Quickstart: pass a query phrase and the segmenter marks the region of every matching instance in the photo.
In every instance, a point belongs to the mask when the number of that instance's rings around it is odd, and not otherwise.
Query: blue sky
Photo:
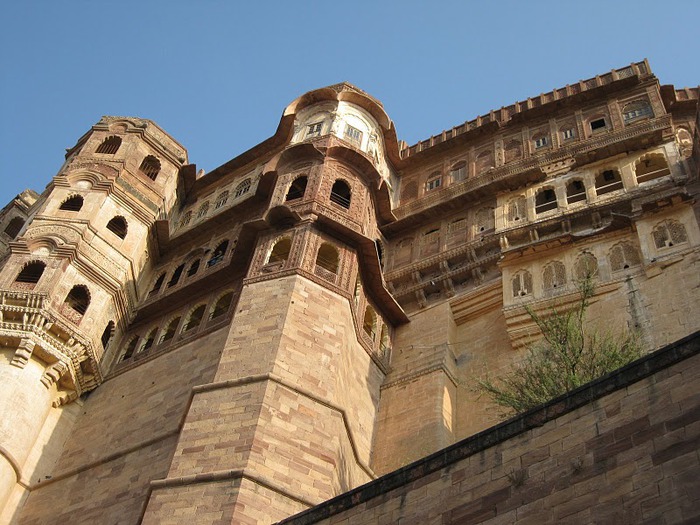
[[[287,104],[308,90],[347,80],[381,100],[396,125],[399,138],[412,143],[496,108],[647,58],[661,83],[696,87],[700,82],[697,25],[700,14],[700,2],[677,0],[668,6],[646,0],[628,1],[489,2],[485,1],[405,2],[326,2],[120,1],[28,1],[2,2],[0,17],[4,22],[0,38],[0,151],[2,155],[0,201],[3,205],[26,186],[41,191],[61,166],[64,152],[103,115],[134,115],[154,120],[188,149],[190,161],[209,171],[272,135]]]

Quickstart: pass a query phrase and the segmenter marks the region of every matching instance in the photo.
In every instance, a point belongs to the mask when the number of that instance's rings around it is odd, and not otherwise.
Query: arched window
[[[475,219],[477,232],[481,233],[490,231],[494,229],[495,225],[493,208],[485,207],[480,209],[476,212]]]
[[[175,336],[181,317],[179,316],[170,320],[166,327],[163,331],[161,336],[159,340],[159,344],[165,343],[170,340]]]
[[[11,239],[15,239],[21,230],[24,225],[24,220],[20,217],[15,217],[9,222],[4,231],[4,233],[10,237]]]
[[[186,275],[187,277],[191,277],[196,274],[199,268],[200,264],[200,259],[197,259],[191,263],[188,270]]]
[[[185,332],[189,331],[199,326],[204,315],[206,306],[204,305],[199,305],[191,312],[188,318],[183,327],[182,331]]]
[[[149,155],[143,159],[139,169],[149,178],[152,180],[155,180],[159,173],[161,169],[161,163],[156,157]]]
[[[84,202],[83,197],[79,195],[72,195],[61,204],[59,208],[61,210],[76,212],[81,210]]]
[[[376,327],[377,319],[376,314],[373,308],[368,305],[365,310],[363,321],[363,330],[373,341],[376,336]]]
[[[533,289],[532,276],[527,270],[519,270],[513,277],[511,282],[512,284],[512,292],[514,298],[527,296],[532,294]]]
[[[331,243],[322,243],[318,251],[315,263],[316,267],[316,273],[322,277],[327,278],[334,282],[338,271],[339,261],[339,255],[337,250]]]
[[[545,291],[551,291],[563,289],[566,284],[566,272],[564,264],[559,261],[554,261],[545,266],[543,273],[543,287]]]
[[[220,208],[226,204],[228,200],[229,194],[228,190],[227,190],[223,192],[217,197],[215,204],[215,209],[219,209]]]
[[[239,184],[238,185],[235,190],[234,195],[236,198],[248,192],[251,186],[251,181],[250,179],[246,179]]]
[[[426,182],[425,187],[425,191],[428,192],[434,190],[438,188],[442,185],[442,176],[440,172],[436,171],[431,174]]]
[[[286,262],[290,254],[291,248],[291,240],[285,237],[277,241],[274,246],[272,250],[268,259],[268,264],[278,263],[282,263]]]
[[[291,184],[287,193],[285,201],[288,201],[302,198],[304,196],[308,180],[306,176],[300,176],[295,179]]]
[[[622,112],[624,123],[627,124],[640,120],[646,117],[652,117],[653,113],[651,107],[647,101],[639,100],[627,104],[623,107]]]
[[[637,248],[627,241],[622,241],[612,247],[608,255],[612,271],[617,271],[641,265],[641,261]]]
[[[440,230],[438,227],[427,232],[422,236],[421,243],[420,252],[422,256],[432,255],[433,254],[438,253],[439,249],[440,234]]]
[[[575,126],[571,124],[567,124],[559,128],[559,130],[562,140],[567,141],[575,139],[577,135]]]
[[[90,303],[90,296],[87,287],[83,285],[75,285],[66,296],[64,303],[81,316],[84,315]]]
[[[344,208],[349,209],[350,205],[351,196],[351,192],[350,188],[346,182],[342,180],[336,180],[332,187],[330,196],[330,200]]]
[[[569,205],[577,202],[586,201],[586,189],[583,181],[579,179],[575,179],[568,182],[566,187],[567,203]]]
[[[209,318],[210,320],[215,319],[222,316],[227,313],[229,309],[232,302],[233,296],[233,292],[227,292],[222,296],[218,299],[211,311]]]
[[[207,215],[209,208],[209,202],[207,201],[203,203],[202,203],[199,208],[197,212],[196,217],[197,220],[201,219]]]
[[[581,281],[594,278],[598,273],[598,263],[596,258],[591,252],[583,252],[578,257],[574,265],[574,278],[579,281]]]
[[[207,263],[207,267],[211,267],[217,264],[223,260],[225,256],[228,247],[229,241],[225,240],[218,244],[213,253],[211,257]]]
[[[154,343],[157,330],[157,328],[153,328],[146,336],[144,341],[139,351],[139,352],[143,352],[148,350],[152,347]]]
[[[122,139],[116,136],[110,136],[103,141],[97,148],[96,153],[105,154],[115,154],[118,150],[122,143]]]
[[[656,225],[652,232],[652,236],[654,241],[655,247],[658,249],[668,248],[678,244],[686,243],[688,241],[687,234],[685,227],[682,223],[676,220],[666,220]]]
[[[514,223],[526,220],[526,200],[524,196],[519,196],[509,201],[507,206],[506,215],[506,219],[508,223]]]
[[[615,169],[607,169],[599,172],[595,179],[595,184],[596,194],[600,196],[618,190],[623,189],[623,183],[619,171]]]
[[[128,226],[127,222],[124,217],[116,216],[110,220],[107,224],[107,229],[113,233],[120,238],[123,239],[126,237]]]
[[[44,262],[38,261],[34,261],[25,265],[16,278],[14,282],[37,284],[44,272],[46,266]]]
[[[460,182],[466,179],[467,175],[467,169],[466,162],[462,161],[452,166],[450,172],[450,176],[452,183]]]
[[[148,295],[150,297],[158,293],[160,290],[164,281],[165,277],[165,273],[161,273],[154,283],[154,284]]]
[[[505,146],[504,156],[506,163],[522,158],[522,146],[520,141],[514,140],[510,140]]]
[[[477,155],[475,163],[476,173],[479,174],[494,166],[493,159],[493,153],[489,150],[485,150]]]
[[[655,179],[669,175],[670,173],[669,167],[663,154],[648,154],[639,159],[635,165],[635,169],[636,179],[639,184]]]
[[[185,266],[183,263],[176,268],[167,284],[167,288],[175,286],[178,283]]]
[[[418,187],[416,181],[411,181],[406,184],[402,189],[401,194],[401,203],[404,204],[418,197]]]
[[[535,211],[537,214],[556,209],[558,208],[555,190],[552,188],[543,188],[537,191],[535,202]]]
[[[102,334],[101,339],[101,343],[104,350],[106,350],[114,334],[115,325],[114,321],[110,320],[106,326]]]
[[[139,340],[138,336],[134,336],[129,342],[126,347],[123,355],[121,361],[126,361],[132,357],[137,346]]]
[[[182,217],[179,224],[179,227],[182,228],[188,225],[189,225],[190,222],[192,218],[192,212],[188,210]]]

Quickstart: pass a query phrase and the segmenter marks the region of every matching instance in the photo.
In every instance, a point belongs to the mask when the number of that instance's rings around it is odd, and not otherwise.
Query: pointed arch
[[[564,264],[560,261],[552,261],[544,267],[542,280],[544,292],[550,292],[565,288],[566,282],[566,270]]]
[[[234,196],[235,198],[239,197],[243,195],[249,191],[252,183],[250,178],[248,178],[243,181],[237,185],[234,192]]]
[[[107,229],[113,233],[118,237],[122,239],[126,237],[128,229],[128,224],[126,220],[123,216],[114,216],[107,224]]]
[[[291,250],[291,239],[287,237],[284,237],[276,241],[271,251],[267,262],[268,264],[279,263],[285,263],[289,257]]]
[[[337,179],[334,183],[332,187],[330,197],[330,201],[346,209],[349,209],[351,200],[351,191],[350,187],[346,182],[341,179]]]
[[[68,306],[82,317],[85,314],[90,303],[90,294],[86,285],[76,285],[69,291],[63,303]]]
[[[106,350],[114,335],[115,324],[113,320],[110,320],[106,326],[101,336],[101,343],[104,351]]]
[[[234,295],[233,291],[228,291],[218,298],[211,310],[209,317],[209,321],[220,317],[226,314],[229,310],[233,300]]]
[[[44,272],[46,265],[43,261],[32,261],[25,265],[17,276],[14,282],[33,284],[38,283]]]
[[[308,181],[308,177],[305,175],[298,177],[294,179],[289,188],[285,200],[287,201],[301,199],[305,194],[306,189]]]
[[[142,173],[152,180],[155,181],[161,169],[161,164],[159,159],[151,155],[147,155],[143,160],[139,168]]]
[[[84,203],[83,196],[76,194],[70,196],[65,200],[62,203],[59,208],[61,210],[68,211],[77,212],[81,210]]]
[[[608,258],[610,262],[610,266],[613,272],[631,268],[637,266],[641,265],[641,259],[637,249],[630,241],[621,241],[613,246],[608,253]]]
[[[105,139],[97,148],[96,153],[101,154],[113,154],[117,153],[122,143],[122,139],[117,136],[110,136]]]
[[[513,277],[511,280],[512,288],[512,293],[514,298],[527,296],[532,294],[533,290],[533,283],[532,276],[528,270],[519,270]]]
[[[211,267],[221,262],[224,258],[229,244],[229,240],[224,240],[218,244],[213,253],[211,257],[207,262],[207,267]]]
[[[159,340],[159,345],[169,341],[174,337],[177,332],[177,329],[180,322],[181,318],[180,316],[176,316],[169,321],[162,333]]]
[[[182,329],[182,333],[193,330],[199,326],[204,316],[206,305],[202,304],[197,306],[192,310],[188,316],[186,321]]]
[[[371,305],[367,305],[365,309],[363,320],[363,329],[366,334],[374,341],[376,335],[376,331],[377,317],[375,312]]]

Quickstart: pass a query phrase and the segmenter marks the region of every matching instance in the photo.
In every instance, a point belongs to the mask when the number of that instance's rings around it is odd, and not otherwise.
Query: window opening
[[[374,341],[376,334],[376,314],[371,306],[368,305],[365,310],[363,321],[363,329],[366,334]]]
[[[192,218],[192,213],[193,212],[189,211],[185,213],[180,221],[179,227],[182,228],[188,225],[189,225],[190,222]]]
[[[546,136],[540,136],[534,139],[535,146],[536,150],[544,147],[548,145],[548,137]]]
[[[99,146],[96,151],[96,153],[103,154],[115,154],[118,150],[121,145],[122,141],[120,137],[114,136],[110,136],[103,141]]]
[[[6,235],[8,235],[11,239],[15,239],[21,230],[24,225],[24,220],[20,217],[15,217],[9,222],[4,231]]]
[[[482,233],[494,229],[495,226],[493,209],[488,207],[479,209],[476,213],[476,220],[477,232]]]
[[[562,132],[562,136],[564,140],[569,140],[575,138],[575,132],[574,128],[567,128],[569,129],[564,129]]]
[[[319,267],[334,275],[334,276],[338,273],[339,259],[339,255],[337,249],[332,245],[328,243],[322,243],[318,251],[315,263],[317,267]]]
[[[118,216],[111,219],[107,224],[107,229],[113,233],[118,237],[122,239],[126,238],[128,227],[126,220],[122,216]]]
[[[153,328],[146,337],[144,342],[139,351],[139,352],[143,352],[148,350],[149,349],[153,346],[157,329],[158,328]]]
[[[359,147],[361,144],[363,132],[358,129],[348,124],[346,124],[344,136],[347,141],[352,143]]]
[[[215,204],[215,209],[219,209],[220,208],[226,204],[228,200],[229,194],[228,190],[227,190],[223,192],[217,197]]]
[[[536,195],[535,206],[535,211],[537,214],[556,209],[558,206],[556,197],[555,190],[551,188],[545,188],[538,191]]]
[[[127,346],[124,354],[121,360],[122,362],[127,360],[131,358],[132,357],[138,343],[138,336],[134,336],[130,341]]]
[[[101,336],[101,343],[104,350],[106,350],[113,336],[114,332],[115,325],[114,321],[110,320],[104,330]]]
[[[66,304],[81,316],[85,314],[90,302],[90,296],[87,287],[80,285],[75,285],[70,291],[66,297],[64,304]]]
[[[670,171],[665,158],[662,154],[652,154],[641,158],[635,165],[635,169],[636,179],[639,184],[662,177],[669,175]]]
[[[228,245],[228,240],[225,240],[216,247],[212,256],[207,263],[207,267],[213,267],[224,259]]]
[[[300,176],[295,179],[290,186],[285,199],[287,201],[298,199],[302,198],[304,196],[308,180],[306,176]]]
[[[158,277],[148,295],[150,297],[158,293],[160,290],[163,284],[165,277],[165,273],[161,273]]]
[[[441,177],[437,177],[430,180],[426,182],[426,191],[430,191],[439,188],[441,185]]]
[[[189,331],[195,328],[200,324],[205,312],[205,305],[200,305],[193,310],[184,326],[182,331],[185,332]]]
[[[172,276],[167,285],[168,288],[175,286],[178,282],[184,269],[185,264],[180,264],[175,270],[172,275]]]
[[[238,185],[235,190],[234,194],[235,198],[239,197],[244,194],[248,192],[251,186],[251,179],[247,179],[238,184]]]
[[[149,178],[155,181],[155,180],[161,169],[161,163],[156,157],[149,155],[143,159],[139,169]]]
[[[64,201],[60,206],[59,210],[71,211],[75,212],[80,211],[83,205],[84,201],[82,196],[78,195],[73,195]]]
[[[202,203],[199,209],[198,210],[196,217],[197,220],[201,219],[207,215],[209,208],[209,201]]]
[[[450,172],[450,176],[453,183],[459,182],[465,180],[467,175],[466,170],[466,163],[462,162],[455,165]]]
[[[233,292],[228,292],[218,299],[212,311],[210,316],[210,320],[215,319],[227,313],[229,309],[232,302],[233,296]]]
[[[268,263],[284,263],[288,259],[291,249],[291,240],[287,238],[283,238],[276,242],[269,256]]]
[[[179,324],[181,317],[178,316],[169,322],[166,328],[163,332],[159,341],[159,345],[170,340],[175,336],[177,328]]]
[[[572,204],[577,202],[586,201],[586,190],[583,181],[579,180],[573,180],[568,183],[566,188],[567,196],[567,203]]]
[[[307,138],[319,136],[321,135],[322,127],[323,122],[316,122],[318,123],[309,124],[307,127],[307,131],[306,136]]]
[[[512,280],[512,290],[514,298],[519,297],[523,297],[532,294],[533,289],[532,282],[532,276],[528,271],[522,270],[515,274]]]
[[[190,277],[194,276],[197,272],[199,268],[200,264],[200,259],[196,259],[190,266],[187,272],[186,277]]]
[[[624,123],[627,124],[648,116],[653,116],[653,112],[647,101],[635,101],[624,106],[622,112]]]
[[[584,252],[577,259],[574,268],[574,277],[579,281],[594,278],[598,273],[598,263],[596,258],[592,253]]]
[[[591,120],[590,123],[590,127],[593,132],[601,130],[606,128],[606,122],[604,118],[597,118],[599,119]]]
[[[564,264],[559,261],[555,261],[545,266],[543,274],[543,286],[545,291],[552,291],[552,290],[564,288],[566,281],[566,273]]]
[[[331,191],[330,198],[331,202],[333,202],[349,210],[351,198],[351,192],[350,188],[347,183],[341,180],[336,180],[333,185]]]
[[[620,175],[618,171],[609,169],[603,171],[596,176],[595,183],[596,195],[603,195],[618,190],[623,189],[623,183]]]
[[[23,269],[22,269],[15,280],[15,282],[36,284],[40,279],[46,267],[45,263],[38,261],[28,263]]]
[[[617,271],[641,265],[641,262],[638,251],[631,243],[623,241],[612,247],[609,253],[610,264],[612,271]]]
[[[526,200],[524,196],[519,196],[509,202],[507,210],[507,222],[517,222],[526,219]]]

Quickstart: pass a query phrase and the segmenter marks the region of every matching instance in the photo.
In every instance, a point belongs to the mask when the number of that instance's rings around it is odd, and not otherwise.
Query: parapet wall
[[[559,398],[542,407],[516,417],[320,505],[279,523],[301,525],[314,523],[357,524],[426,523],[533,523],[692,523],[700,519],[700,331],[647,356],[610,375]]]

